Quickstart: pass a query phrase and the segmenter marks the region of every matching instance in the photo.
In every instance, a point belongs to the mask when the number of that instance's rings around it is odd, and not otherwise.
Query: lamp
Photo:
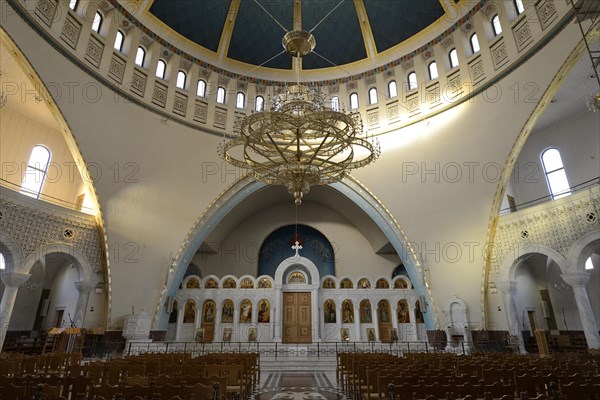
[[[223,142],[219,148],[219,154],[226,161],[234,166],[252,171],[256,179],[268,185],[285,185],[294,198],[296,205],[300,205],[303,197],[313,185],[325,185],[342,180],[353,169],[365,166],[375,161],[381,155],[378,141],[374,138],[363,137],[363,125],[359,112],[345,112],[326,104],[325,99],[319,92],[305,84],[300,84],[298,62],[298,73],[296,85],[285,86],[284,91],[271,97],[269,110],[251,114],[238,120],[234,127],[235,138]],[[315,37],[309,32],[300,29],[286,32],[281,43],[289,55],[298,59],[311,53],[316,45]]]

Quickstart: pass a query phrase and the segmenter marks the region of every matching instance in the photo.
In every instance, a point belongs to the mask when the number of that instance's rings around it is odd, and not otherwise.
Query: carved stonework
[[[357,89],[357,82],[355,81],[351,81],[346,84],[346,88],[348,91],[352,91]]]
[[[522,23],[513,28],[513,31],[518,50],[520,51],[532,42],[532,34],[528,24],[527,20],[524,19]]]
[[[132,76],[131,86],[130,90],[134,93],[139,95],[143,97],[145,92],[147,77],[145,74],[140,71],[136,70],[134,70],[133,77]]]
[[[157,105],[164,108],[166,104],[167,96],[167,86],[164,85],[158,82],[155,82],[155,85],[153,91],[152,98],[152,102]]]
[[[100,65],[104,47],[104,44],[99,41],[98,39],[91,35],[86,50],[85,58],[93,65],[98,68]]]
[[[494,252],[490,274],[501,274],[500,267],[506,257],[513,257],[525,245],[534,252],[536,245],[543,245],[554,249],[566,258],[569,250],[576,241],[588,232],[600,229],[600,218],[589,218],[590,213],[596,213],[600,206],[600,195],[597,189],[593,193],[583,191],[561,199],[549,202],[500,217],[496,231],[494,242]]]
[[[185,58],[181,57],[183,58],[180,58],[180,69],[185,70],[189,70],[192,64],[192,63],[189,59]]]
[[[102,0],[99,5],[98,8],[104,12],[104,13],[108,13],[109,11],[113,10],[113,7],[111,3],[107,0]]]
[[[557,11],[555,6],[552,0],[543,0],[536,4],[536,11],[540,21],[542,29],[546,29],[549,25],[557,16]]]
[[[173,112],[179,115],[184,116],[186,115],[187,107],[188,97],[181,94],[177,93],[175,97],[174,105],[173,108]]]
[[[473,23],[472,19],[469,19],[463,23],[460,28],[466,33],[470,32],[473,28]]]
[[[491,53],[494,66],[496,70],[506,63],[508,60],[508,54],[506,46],[503,41],[497,44],[491,49]]]
[[[366,86],[370,86],[376,84],[376,76],[369,76],[364,79],[364,81]]]
[[[207,111],[208,107],[207,103],[196,101],[193,119],[198,122],[205,123],[206,123],[207,117]]]
[[[387,112],[387,116],[388,120],[395,120],[399,118],[400,118],[400,109],[398,103],[394,103],[393,105],[388,105]]]
[[[244,81],[242,81],[238,80],[237,82],[236,80],[236,86],[238,91],[240,91],[244,92],[247,90],[248,82]]]
[[[482,60],[478,59],[477,61],[471,64],[469,64],[469,69],[471,77],[474,83],[476,83],[482,80],[485,76],[485,72]]]
[[[74,217],[70,219],[69,213],[49,213],[37,208],[33,209],[12,199],[8,195],[0,197],[0,209],[2,213],[2,230],[16,241],[23,253],[24,258],[36,252],[43,246],[52,244],[60,248],[61,244],[72,246],[79,250],[97,272],[102,272],[101,255],[101,244],[97,226],[92,221]],[[70,235],[65,233],[70,231]],[[67,246],[64,251],[68,251]]]
[[[414,67],[414,60],[411,58],[403,62],[402,63],[402,67],[407,70],[408,69],[410,69]]]
[[[227,86],[230,80],[230,78],[224,75],[219,75],[218,80],[218,84],[222,86]]]
[[[115,54],[113,54],[110,64],[109,69],[109,76],[119,83],[122,83],[123,78],[125,70],[126,61],[121,58]]]
[[[329,95],[330,94],[335,94],[339,93],[339,84],[335,83],[328,86]]]
[[[173,55],[173,51],[164,47],[161,47],[160,53],[160,57],[166,61],[168,61],[171,57]]]
[[[444,47],[447,48],[453,45],[454,45],[453,35],[448,35],[441,42]]]
[[[214,115],[214,126],[220,128],[225,129],[227,121],[227,110],[225,109],[220,108],[216,108]]]
[[[407,98],[407,108],[411,117],[418,114],[419,112],[419,99],[418,94],[415,94]]]
[[[74,17],[69,13],[66,18],[63,27],[61,34],[61,39],[67,43],[72,49],[76,49],[81,30],[82,24]]]
[[[426,93],[427,102],[429,103],[431,109],[441,104],[441,100],[440,87],[439,83],[436,84],[431,86],[427,88]]]
[[[56,0],[40,0],[36,3],[35,14],[40,19],[49,27],[51,27],[54,20],[54,17],[57,9],[58,1]]]
[[[153,41],[153,39],[149,36],[145,34],[142,34],[141,39],[140,38],[141,43],[145,46],[149,46]]]
[[[461,95],[462,93],[462,82],[460,74],[458,72],[448,78],[448,92],[443,94],[451,99]]]
[[[369,128],[378,127],[379,125],[379,114],[378,110],[374,110],[367,113],[367,124]]]
[[[428,60],[433,57],[434,53],[432,48],[430,47],[421,53],[421,58],[422,56],[423,60]]]

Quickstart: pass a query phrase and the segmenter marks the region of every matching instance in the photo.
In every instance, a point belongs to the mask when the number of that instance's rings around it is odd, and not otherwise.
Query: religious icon
[[[206,323],[214,323],[215,311],[215,304],[214,302],[209,300],[204,303],[203,318],[203,322]]]
[[[198,328],[195,334],[195,339],[194,337],[195,342],[204,342],[205,332],[206,331],[202,328]]]
[[[343,301],[342,306],[342,322],[345,323],[354,323],[354,308],[352,302],[347,299]]]
[[[214,288],[218,288],[218,284],[216,280],[212,279],[209,279],[205,284],[205,288],[210,289]]]
[[[270,305],[268,300],[264,299],[258,302],[258,322],[261,323],[269,323],[270,321]]]
[[[372,323],[372,313],[371,304],[369,300],[362,300],[360,304],[360,323]]]
[[[324,279],[322,287],[328,289],[335,288],[335,284],[333,280],[330,278]]]
[[[358,283],[358,287],[363,289],[370,288],[371,286],[369,280],[365,278],[362,278]]]
[[[250,278],[246,278],[242,280],[240,284],[240,288],[246,289],[255,287],[251,279]]]
[[[344,289],[353,288],[353,284],[351,280],[346,278],[347,279],[343,279],[340,284],[340,287]]]
[[[415,322],[418,323],[424,323],[424,319],[419,300],[417,300],[415,304],[415,310],[414,308],[415,316]]]
[[[253,342],[255,342],[257,339],[257,332],[256,328],[250,328],[248,332],[248,341]]]
[[[252,303],[248,300],[246,299],[241,301],[240,308],[240,323],[250,323],[252,319]]]
[[[406,300],[400,300],[398,303],[398,323],[410,323],[410,319],[409,310],[408,304]]]
[[[388,289],[389,288],[389,284],[388,284],[387,280],[383,279],[379,279],[376,283],[376,288],[381,289],[379,288],[384,288]]]
[[[228,299],[223,302],[221,321],[223,323],[233,323],[233,319],[234,307],[233,301],[229,299]]]
[[[195,322],[195,318],[196,308],[195,302],[191,301],[187,301],[185,305],[184,310],[183,323],[193,323]]]
[[[349,329],[347,328],[341,328],[340,331],[340,336],[342,341],[348,341],[350,340],[349,333]]]
[[[223,288],[227,288],[228,289],[232,288],[236,288],[236,282],[231,278],[229,278],[225,280],[223,284]]]
[[[389,304],[387,301],[383,300],[378,304],[378,307],[379,323],[385,323],[390,322],[389,313]]]
[[[391,331],[391,341],[393,342],[397,342],[399,340],[398,335],[397,329],[396,328],[392,328]]]
[[[300,272],[293,272],[289,277],[288,279],[288,283],[291,284],[302,284],[306,283],[306,278],[304,274]]]
[[[329,299],[325,301],[324,306],[324,323],[335,323],[336,321],[336,314],[335,303],[333,300]]]
[[[371,342],[376,340],[375,334],[375,330],[372,328],[367,328],[367,340]]]
[[[270,280],[266,278],[262,278],[258,283],[258,288],[272,288],[272,285]]]
[[[194,278],[192,278],[186,283],[186,287],[187,289],[191,289],[200,288],[200,284],[198,280]]]
[[[408,287],[408,286],[407,282],[403,279],[399,278],[394,283],[394,287],[396,288],[403,289],[407,289]]]
[[[230,328],[225,328],[223,331],[223,339],[222,337],[223,342],[229,342],[231,341],[232,333],[232,329]]]

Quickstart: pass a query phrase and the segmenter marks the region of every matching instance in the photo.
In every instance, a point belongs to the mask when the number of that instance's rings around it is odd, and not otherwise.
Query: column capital
[[[0,278],[6,287],[19,287],[27,281],[31,276],[31,274],[27,274],[15,272],[5,272],[0,274]]]
[[[517,291],[517,282],[515,281],[498,281],[497,283],[496,281],[496,286],[502,293],[507,294],[515,294]]]
[[[75,286],[77,290],[81,293],[89,293],[93,290],[95,289],[96,285],[97,284],[91,281],[78,281],[80,282],[75,282]]]
[[[574,288],[583,287],[587,284],[590,278],[590,273],[586,272],[571,272],[569,273],[565,273],[560,275],[563,280],[570,286]]]

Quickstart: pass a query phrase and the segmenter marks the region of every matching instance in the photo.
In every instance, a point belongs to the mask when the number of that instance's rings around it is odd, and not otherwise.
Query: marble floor
[[[303,372],[273,372],[261,377],[261,384],[259,389],[253,396],[253,400],[326,400],[344,400],[346,398],[337,387],[335,383],[335,375],[327,373]]]

